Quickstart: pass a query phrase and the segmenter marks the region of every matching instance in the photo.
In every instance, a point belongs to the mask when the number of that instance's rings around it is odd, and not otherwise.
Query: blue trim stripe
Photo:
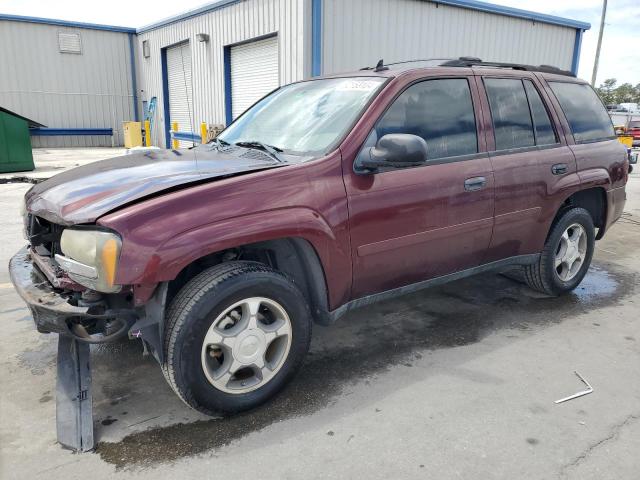
[[[233,121],[232,114],[232,95],[231,72],[231,46],[225,46],[223,51],[224,59],[224,88],[225,110],[225,114],[226,126],[230,125]]]
[[[573,74],[577,76],[579,64],[579,59],[581,50],[581,46],[583,31],[582,29],[576,29],[575,41],[574,46],[571,70]]]
[[[135,34],[129,34],[129,49],[130,59],[131,79],[133,98],[133,106],[134,120],[139,121],[138,105],[137,86],[136,68],[135,49],[134,45],[135,39]]]
[[[198,143],[202,143],[202,139],[200,135],[190,132],[175,132],[171,131],[171,138],[173,139]]]
[[[188,11],[182,14],[170,17],[148,25],[143,26],[137,29],[137,33],[142,33],[159,28],[193,17],[229,6],[240,2],[242,0],[217,0],[219,1],[212,2],[193,10]]]
[[[164,119],[165,141],[165,148],[171,148],[171,125],[170,116],[169,95],[168,72],[166,48],[161,48],[161,65],[162,85],[163,111]]]
[[[113,136],[113,129],[109,128],[32,128],[28,130],[32,136],[95,136]]]
[[[42,24],[62,26],[64,27],[81,28],[108,31],[123,33],[137,33],[135,28],[87,23],[37,17],[24,16],[4,14],[0,14],[0,20]]]
[[[509,7],[473,0],[434,0],[434,3],[464,8],[491,13],[536,21],[543,23],[553,24],[568,27],[579,28],[583,30],[589,30],[591,27],[590,23],[540,13]]]
[[[312,76],[318,76],[322,74],[322,0],[312,0],[312,73],[311,71]]]

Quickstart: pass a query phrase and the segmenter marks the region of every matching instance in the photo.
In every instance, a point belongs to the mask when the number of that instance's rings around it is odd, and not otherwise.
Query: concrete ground
[[[67,169],[93,162],[99,160],[127,154],[127,149],[123,148],[97,147],[93,148],[41,148],[33,149],[33,154],[35,170],[26,172],[22,172],[0,173],[0,184],[5,183],[19,181],[36,181],[48,178]]]
[[[74,455],[55,442],[55,381],[56,337],[36,333],[29,312],[10,286],[6,267],[9,257],[23,244],[19,205],[28,184],[0,184],[0,326],[0,477],[4,479],[45,478],[83,479],[120,478],[248,478],[271,479],[300,478],[459,478],[620,480],[640,478],[640,288],[640,174],[634,173],[629,181],[626,214],[597,245],[593,266],[579,289],[563,298],[547,298],[500,274],[483,275],[358,310],[330,328],[316,327],[310,355],[294,382],[268,405],[236,417],[211,419],[191,411],[171,392],[154,360],[143,356],[139,342],[129,342],[93,349],[95,423],[99,443],[96,453]],[[573,372],[577,370],[593,385],[594,393],[559,405],[553,401],[585,388]]]

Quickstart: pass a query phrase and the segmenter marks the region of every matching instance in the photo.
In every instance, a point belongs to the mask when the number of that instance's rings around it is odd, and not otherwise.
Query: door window
[[[550,118],[546,109],[538,92],[530,80],[523,80],[523,81],[529,104],[534,126],[535,140],[536,145],[549,145],[557,143],[558,139],[552,125]]]
[[[401,94],[383,115],[374,129],[378,139],[387,134],[396,133],[414,134],[423,138],[427,144],[427,161],[447,157],[478,153],[475,117],[468,81],[464,79],[434,79],[420,82],[411,86]]]
[[[612,121],[594,90],[588,85],[584,84],[560,82],[548,82],[558,100],[570,126],[576,143],[601,140],[615,137]]]
[[[532,120],[526,94],[521,80],[517,79],[485,78],[484,83],[489,101],[495,136],[496,150],[501,150],[535,146],[535,140]]]

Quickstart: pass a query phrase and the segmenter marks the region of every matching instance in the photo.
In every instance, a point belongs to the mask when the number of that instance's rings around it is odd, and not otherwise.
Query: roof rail
[[[415,59],[385,63],[381,58],[375,67],[367,66],[359,70],[372,70],[376,72],[387,70],[389,66],[421,62],[440,62],[436,66],[459,67],[466,67],[481,66],[499,68],[509,68],[514,70],[527,71],[550,73],[574,77],[576,76],[573,72],[561,69],[557,67],[549,65],[542,65],[536,66],[523,64],[496,62],[486,62],[477,57],[466,56],[455,59],[449,58],[437,58]]]
[[[485,62],[476,57],[459,57],[458,59],[445,61],[439,66],[460,67],[467,67],[480,66],[500,68],[509,68],[514,70],[527,71],[550,73],[574,77],[576,76],[573,72],[561,69],[557,67],[549,65],[542,65],[536,66],[523,64],[496,62]]]

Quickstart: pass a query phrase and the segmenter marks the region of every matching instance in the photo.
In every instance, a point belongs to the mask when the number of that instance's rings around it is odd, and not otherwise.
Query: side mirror
[[[358,163],[360,168],[371,170],[376,170],[379,168],[400,168],[423,165],[427,159],[427,144],[421,137],[410,134],[387,134],[380,138],[375,147],[370,148],[368,152],[363,152],[364,154]]]

